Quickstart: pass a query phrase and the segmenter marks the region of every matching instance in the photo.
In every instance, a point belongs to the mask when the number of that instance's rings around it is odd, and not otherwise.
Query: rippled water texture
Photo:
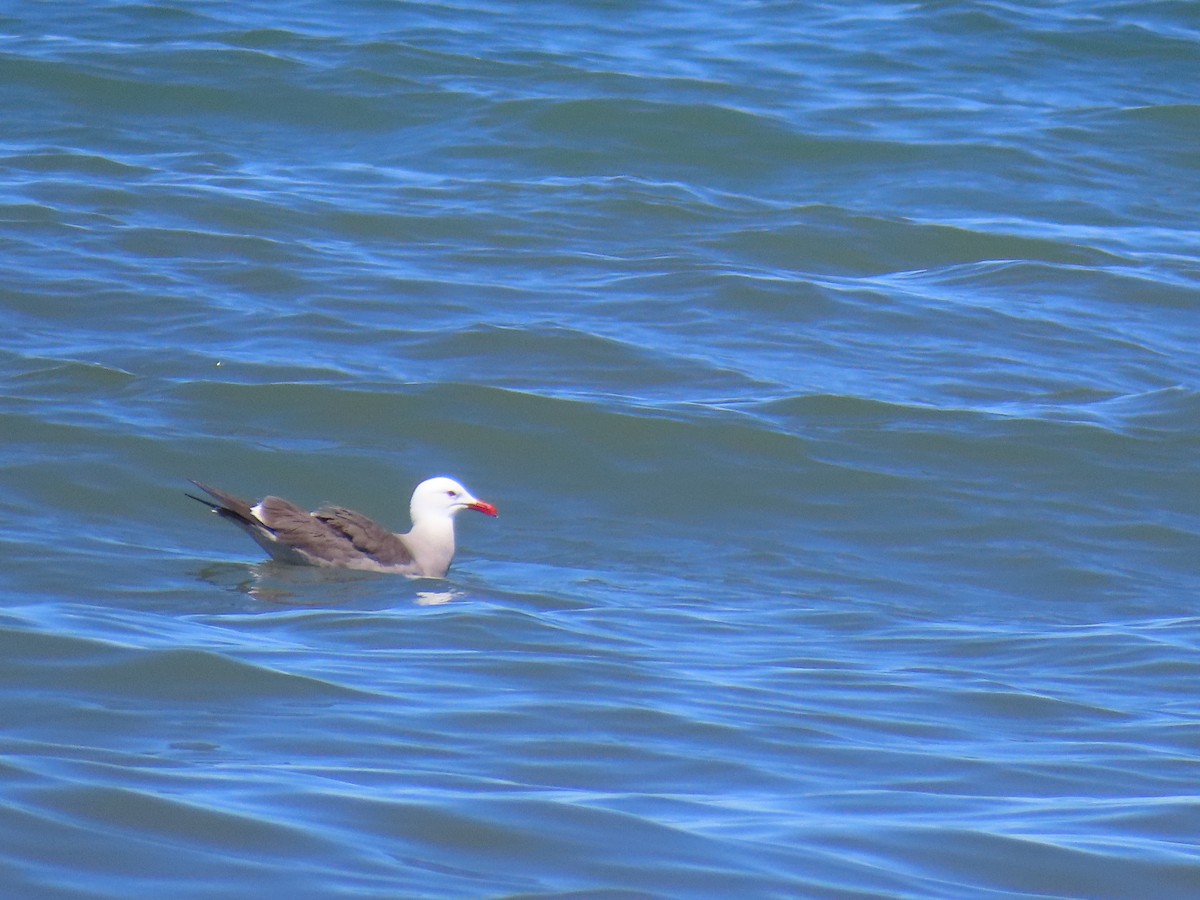
[[[1198,285],[1200,13],[1195,3],[423,3],[7,3],[0,15],[0,896],[7,898],[464,897],[1194,898],[1200,896],[1200,726]],[[456,567],[440,582],[283,567],[182,495],[190,476],[244,495],[347,504],[403,531],[411,486],[445,472],[501,508],[499,520],[462,516]]]

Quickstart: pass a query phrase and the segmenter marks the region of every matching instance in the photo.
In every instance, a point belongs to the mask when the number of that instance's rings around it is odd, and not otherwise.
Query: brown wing
[[[221,516],[244,530],[276,560],[294,563],[319,562],[331,554],[335,556],[345,556],[334,552],[338,543],[346,544],[317,523],[304,511],[287,501],[277,497],[266,497],[257,507],[261,517],[248,502],[226,492],[194,480],[197,486],[214,498],[214,502],[189,494],[192,498],[204,503]],[[352,550],[348,544],[344,550]]]
[[[399,536],[360,513],[340,507],[323,507],[312,514],[312,518],[349,543],[358,552],[368,556],[385,566],[403,565],[413,562],[413,557]]]
[[[412,555],[399,537],[361,514],[338,507],[323,508],[311,514],[285,499],[275,496],[264,497],[254,508],[246,501],[202,483],[192,482],[218,501],[214,502],[190,495],[241,527],[274,558],[286,562],[355,567],[360,568],[406,566],[413,563]]]
[[[346,565],[362,556],[344,536],[293,503],[276,496],[267,496],[258,505],[259,517],[270,530],[270,541],[276,546],[281,545],[291,551],[301,554],[300,558],[319,564]],[[264,545],[268,551],[279,558],[275,547]]]

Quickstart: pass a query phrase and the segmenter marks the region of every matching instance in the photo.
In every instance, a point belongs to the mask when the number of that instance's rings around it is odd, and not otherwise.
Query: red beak
[[[495,505],[484,501],[478,501],[469,504],[469,508],[479,511],[489,516],[498,517],[498,511]]]

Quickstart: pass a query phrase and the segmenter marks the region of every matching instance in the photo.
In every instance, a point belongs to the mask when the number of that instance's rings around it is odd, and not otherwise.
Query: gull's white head
[[[498,515],[497,509],[493,504],[478,500],[460,483],[448,477],[434,477],[420,483],[414,491],[410,506],[410,513],[414,527],[422,520],[440,518],[451,518],[463,509],[473,509],[493,517]]]

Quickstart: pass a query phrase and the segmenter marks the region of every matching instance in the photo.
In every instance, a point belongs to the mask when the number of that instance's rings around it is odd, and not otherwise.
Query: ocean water
[[[715,2],[91,2],[0,5],[0,896],[7,898],[252,897],[505,898],[1192,898],[1200,896],[1200,153],[1200,5],[1184,2]],[[347,504],[404,531],[412,485],[445,472],[500,507],[500,519],[461,516],[457,564],[443,581],[281,567],[183,495],[193,477],[244,495]]]

